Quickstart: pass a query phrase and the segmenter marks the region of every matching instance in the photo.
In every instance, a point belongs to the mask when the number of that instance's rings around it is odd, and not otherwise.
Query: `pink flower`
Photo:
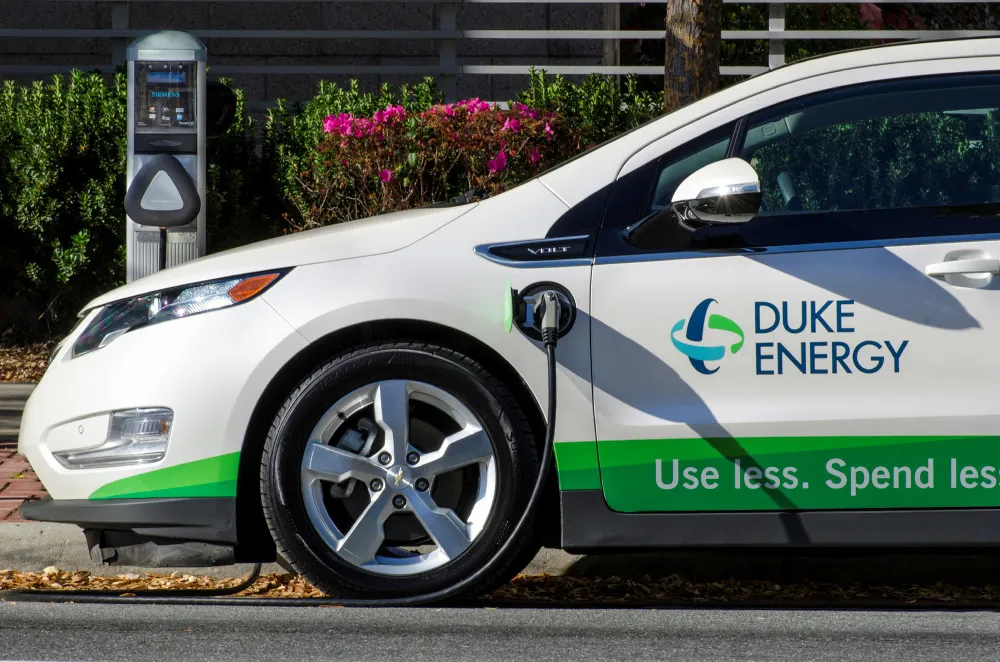
[[[457,106],[466,106],[470,114],[475,114],[479,112],[486,111],[490,109],[489,103],[477,98],[459,101]]]
[[[323,126],[324,132],[329,133],[335,132],[341,135],[349,136],[352,132],[352,124],[354,120],[353,116],[348,113],[342,113],[336,116],[331,115],[326,117],[323,122]]]
[[[500,150],[493,159],[488,160],[488,171],[491,173],[495,173],[503,171],[506,167],[507,163],[507,157],[504,151]]]
[[[554,136],[554,132],[549,123],[547,121],[545,125],[544,132],[550,141],[551,140],[552,140]]]
[[[519,120],[515,118],[507,118],[502,128],[503,131],[511,131],[514,133],[519,133],[521,129],[521,124]]]
[[[537,147],[538,146],[533,146],[529,158],[531,163],[534,164],[541,160],[541,155]]]
[[[524,104],[519,102],[515,102],[514,106],[518,113],[531,119],[535,120],[539,119],[541,115],[539,111],[532,109],[528,106]]]
[[[433,111],[444,115],[452,118],[455,114],[455,104],[447,104],[445,105],[437,105],[432,108]]]
[[[404,120],[406,116],[406,109],[400,105],[395,106],[390,104],[384,110],[376,112],[374,116],[374,120],[377,124],[390,123],[395,123],[399,121]]]
[[[384,183],[388,183],[392,178],[392,172],[388,169],[382,169],[379,174],[380,180]]]

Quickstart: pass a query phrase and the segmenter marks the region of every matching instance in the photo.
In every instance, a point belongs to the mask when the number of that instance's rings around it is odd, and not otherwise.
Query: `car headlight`
[[[117,302],[106,305],[94,316],[73,346],[73,356],[77,357],[105,346],[129,331],[149,325],[228,307],[248,301],[262,293],[286,272],[271,273],[240,276],[178,287]]]

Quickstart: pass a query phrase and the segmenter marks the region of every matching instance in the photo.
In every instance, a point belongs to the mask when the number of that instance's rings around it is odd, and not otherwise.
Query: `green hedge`
[[[110,86],[101,77],[74,72],[69,78],[55,77],[52,82],[20,87],[7,80],[0,95],[0,281],[0,333],[7,337],[27,333],[43,335],[88,297],[120,282],[124,255],[122,236],[125,151],[126,91],[124,76],[117,76]]]
[[[126,85],[121,72],[109,82],[97,74],[74,73],[23,87],[7,80],[0,94],[0,302],[0,345],[47,339],[64,333],[85,301],[124,281],[124,207],[126,135]],[[302,228],[350,219],[338,214],[312,218],[314,204],[303,177],[314,164],[327,116],[345,114],[367,118],[390,105],[400,105],[415,115],[441,102],[441,95],[429,78],[415,85],[363,94],[356,82],[345,88],[321,82],[315,97],[300,105],[279,104],[268,113],[261,133],[245,109],[243,93],[239,90],[237,120],[226,135],[209,142],[207,208],[209,253]],[[559,117],[559,123],[580,138],[578,148],[596,144],[658,115],[663,96],[640,91],[634,78],[623,82],[592,75],[578,85],[537,71],[516,101]]]

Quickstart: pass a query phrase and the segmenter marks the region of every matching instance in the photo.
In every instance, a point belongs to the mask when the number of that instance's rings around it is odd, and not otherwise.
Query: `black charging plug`
[[[540,320],[540,327],[543,343],[547,345],[556,345],[559,336],[561,313],[561,306],[559,293],[553,290],[545,290],[534,295],[534,317]]]

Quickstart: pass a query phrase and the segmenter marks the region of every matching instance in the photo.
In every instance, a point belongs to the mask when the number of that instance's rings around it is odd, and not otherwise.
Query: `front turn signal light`
[[[228,295],[231,300],[236,303],[252,298],[262,291],[276,279],[281,274],[275,273],[249,277],[241,281],[228,290]]]

